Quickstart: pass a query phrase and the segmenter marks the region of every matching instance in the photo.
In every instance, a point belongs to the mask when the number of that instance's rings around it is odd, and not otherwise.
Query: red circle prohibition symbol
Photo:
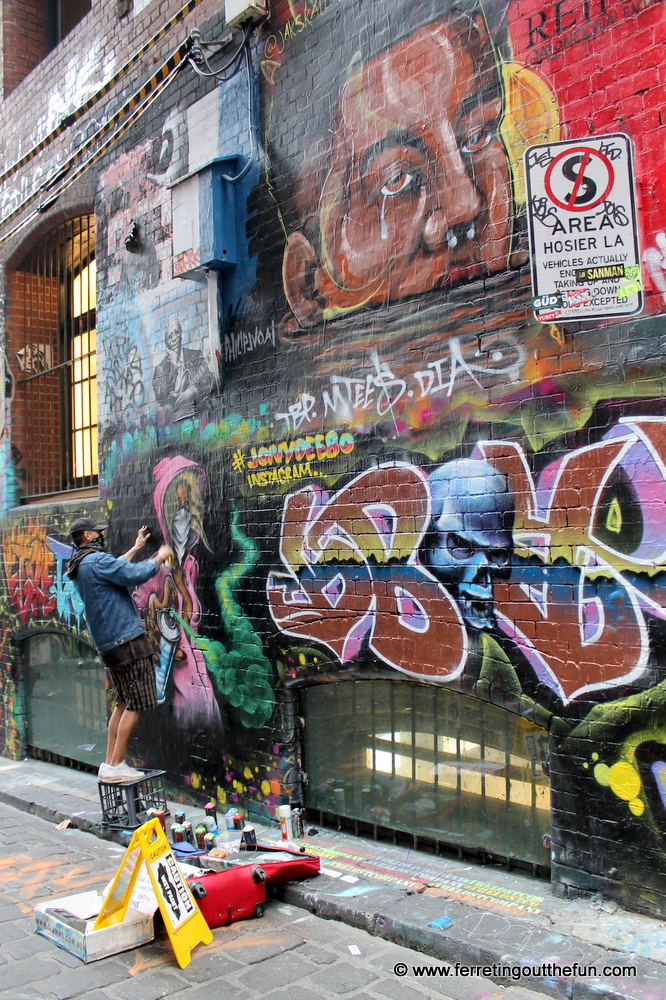
[[[549,199],[557,206],[569,212],[585,212],[595,207],[605,200],[614,185],[614,172],[613,167],[609,159],[596,149],[582,146],[568,149],[562,152],[552,160],[547,169],[544,180],[544,188]],[[585,181],[585,169],[592,157],[598,158],[602,163],[608,174],[608,182],[602,194],[593,200],[577,206],[575,204],[581,186]],[[551,179],[554,168],[563,158],[577,155],[582,154],[577,173],[572,179],[574,187],[568,197],[568,202],[562,201],[553,191]]]

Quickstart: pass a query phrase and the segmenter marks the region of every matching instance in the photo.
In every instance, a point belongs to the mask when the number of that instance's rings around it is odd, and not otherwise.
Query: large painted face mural
[[[298,179],[303,229],[288,238],[283,264],[285,293],[296,318],[303,327],[363,306],[390,302],[505,269],[510,250],[512,193],[507,157],[498,132],[502,111],[502,92],[491,47],[483,26],[457,14],[428,25],[364,64],[350,66],[349,75],[340,93],[334,119],[332,164],[314,204],[306,203],[318,191],[305,170]]]

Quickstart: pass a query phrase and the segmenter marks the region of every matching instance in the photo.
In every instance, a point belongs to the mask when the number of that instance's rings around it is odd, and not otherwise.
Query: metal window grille
[[[549,781],[541,766],[548,754],[547,733],[535,725],[496,706],[447,689],[401,681],[359,680],[314,686],[303,691],[305,768],[308,775],[306,804],[309,808],[373,828],[397,831],[440,844],[543,867],[549,866],[549,853],[543,846],[544,835],[550,832]]]
[[[26,257],[17,270],[14,291],[22,342],[15,355],[20,373],[13,412],[14,438],[23,455],[26,495],[31,498],[96,486],[98,467],[95,305],[96,301],[93,216],[84,216],[64,223],[41,240]]]
[[[76,761],[98,766],[104,759],[106,747],[107,695],[102,667],[95,649],[70,635],[43,632],[32,635],[21,643],[22,661],[26,676],[28,727],[28,743],[35,750],[53,754],[70,761]]]

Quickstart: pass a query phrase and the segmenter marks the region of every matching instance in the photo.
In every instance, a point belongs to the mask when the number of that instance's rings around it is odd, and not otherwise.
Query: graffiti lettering
[[[247,482],[249,486],[266,486],[270,484],[281,484],[307,477],[312,475],[311,467],[309,462],[283,468],[273,469],[269,471],[263,471],[256,473],[251,473],[247,475]]]
[[[655,509],[660,509],[666,492],[663,459],[666,443],[664,421],[646,418],[625,422],[607,434],[607,440],[573,452],[544,469],[535,486],[521,448],[510,442],[480,443],[476,452],[506,475],[516,503],[515,544],[526,560],[517,560],[510,582],[497,583],[494,592],[499,627],[516,641],[541,680],[567,701],[585,692],[636,680],[646,667],[649,651],[644,611],[665,618],[664,610],[621,571],[665,562],[665,546],[655,520]]]
[[[288,635],[322,642],[344,662],[354,659],[366,645],[385,663],[411,676],[437,681],[448,681],[462,673],[467,655],[467,638],[456,606],[446,589],[420,564],[416,556],[430,518],[430,497],[425,475],[413,466],[398,463],[379,466],[360,475],[333,496],[311,485],[287,497],[283,513],[280,554],[287,573],[271,573],[267,585],[270,612],[278,627]]]
[[[17,609],[21,623],[24,624],[30,616],[46,617],[56,609],[56,596],[51,592],[55,567],[55,560],[47,540],[44,528],[31,518],[26,525],[9,529],[4,532],[2,541],[4,565],[8,588],[10,605]]]
[[[333,400],[326,390],[321,394],[326,416],[330,410],[334,412],[341,401],[344,408],[367,410],[374,406],[378,415],[383,415],[394,407],[404,395],[407,390],[406,382],[402,379],[395,378],[387,364],[377,365],[377,371],[362,378],[331,376],[330,381],[333,388]],[[345,393],[338,387],[344,387]]]
[[[299,13],[292,8],[292,16],[280,31],[269,36],[265,45],[264,57],[261,62],[261,69],[268,82],[272,84],[275,71],[280,65],[280,58],[285,48],[286,40],[294,35],[299,34],[314,23],[314,19],[324,13],[327,9],[341,0],[314,0],[310,5],[306,4]]]
[[[491,375],[515,380],[519,378],[521,369],[525,359],[525,349],[516,338],[505,336],[489,338],[479,348],[476,344],[472,354],[468,347],[465,352],[458,337],[450,338],[448,355],[428,364],[427,369],[413,373],[423,397],[445,391],[447,396],[451,396],[457,379],[466,375],[478,386],[482,387],[477,374]]]
[[[296,402],[290,405],[287,413],[275,413],[275,419],[284,421],[286,430],[294,429],[299,430],[302,425],[312,419],[316,418],[317,415],[314,409],[316,402],[315,397],[307,393],[302,393]]]
[[[513,441],[480,442],[472,454],[504,475],[515,504],[512,573],[491,575],[497,627],[519,648],[539,679],[566,703],[586,692],[635,682],[645,670],[650,654],[646,614],[666,620],[666,600],[635,571],[666,564],[666,547],[659,517],[666,499],[666,419],[638,418],[623,421],[598,443],[575,450],[545,468],[535,484],[523,449]],[[395,463],[364,472],[332,497],[312,485],[286,497],[279,554],[289,575],[272,573],[267,586],[272,617],[284,633],[324,643],[345,663],[367,645],[385,662],[404,672],[442,681],[458,675],[464,662],[463,625],[451,612],[454,603],[448,591],[423,568],[417,554],[429,523],[431,499],[428,479],[417,467]],[[483,590],[478,578],[460,590],[457,600]],[[472,559],[453,547],[453,560]],[[479,627],[468,609],[467,623]],[[427,644],[417,642],[428,632]]]
[[[250,471],[260,467],[276,465],[289,465],[294,456],[298,463],[305,459],[312,462],[315,458],[319,461],[336,458],[341,451],[345,455],[353,452],[354,440],[352,434],[344,433],[339,436],[335,430],[324,434],[318,434],[293,440],[250,449],[250,457],[246,460],[242,459],[242,451],[237,463],[237,468],[242,468],[245,464]]]
[[[108,410],[115,414],[122,413],[128,410],[133,410],[142,405],[145,399],[145,391],[141,358],[136,344],[127,336],[110,339],[105,357],[104,372],[105,397]]]
[[[261,346],[269,344],[275,348],[276,342],[276,331],[274,322],[264,330],[256,326],[254,332],[248,331],[239,331],[225,336],[225,360],[234,361],[240,356],[252,352]]]

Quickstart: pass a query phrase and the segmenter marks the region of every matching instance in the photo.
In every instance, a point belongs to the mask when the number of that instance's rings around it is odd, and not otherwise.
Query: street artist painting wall
[[[166,768],[176,789],[274,818],[280,794],[350,820],[550,868],[555,891],[602,891],[637,909],[662,915],[666,872],[666,326],[666,123],[664,119],[666,23],[659,3],[411,0],[319,0],[273,3],[270,20],[251,33],[249,63],[220,83],[182,76],[113,153],[94,168],[101,501],[16,506],[21,460],[6,465],[7,511],[3,527],[2,748],[9,756],[22,751],[27,690],[14,644],[45,627],[86,640],[85,624],[61,569],[69,522],[82,513],[107,518],[112,551],[123,552],[143,522],[175,551],[173,565],[134,594],[155,644],[160,707],[139,731],[142,760]],[[532,306],[524,154],[531,145],[627,134],[633,148],[643,310],[631,318],[536,322]],[[242,175],[235,186],[237,260],[214,280],[178,253],[173,184],[222,156]],[[630,241],[628,207],[603,200],[578,247],[562,245],[558,289],[572,288],[574,269],[623,265]],[[219,19],[200,22],[204,38],[222,30]],[[499,804],[517,804],[502,832]],[[124,243],[133,222],[139,235],[134,253]],[[2,440],[11,441],[11,401]]]

